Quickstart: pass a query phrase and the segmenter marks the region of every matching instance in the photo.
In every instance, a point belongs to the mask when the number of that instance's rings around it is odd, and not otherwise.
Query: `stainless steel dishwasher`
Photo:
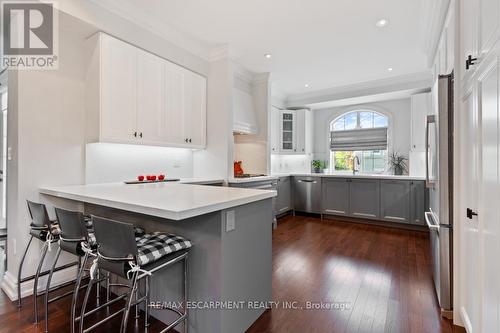
[[[294,207],[295,211],[321,214],[321,198],[322,194],[321,187],[321,178],[317,177],[306,177],[294,176]]]

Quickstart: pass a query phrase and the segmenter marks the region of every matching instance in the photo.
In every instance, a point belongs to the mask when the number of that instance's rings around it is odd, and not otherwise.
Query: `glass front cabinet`
[[[281,135],[280,142],[280,152],[285,153],[293,153],[297,151],[296,136],[297,121],[296,118],[296,110],[282,110],[280,113],[280,131]]]

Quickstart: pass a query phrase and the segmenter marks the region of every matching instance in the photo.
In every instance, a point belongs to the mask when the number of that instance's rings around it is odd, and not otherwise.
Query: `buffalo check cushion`
[[[145,234],[139,237],[136,237],[138,253],[137,262],[139,266],[143,266],[152,263],[165,256],[180,250],[191,248],[192,244],[189,240],[176,235],[158,232],[150,234]]]

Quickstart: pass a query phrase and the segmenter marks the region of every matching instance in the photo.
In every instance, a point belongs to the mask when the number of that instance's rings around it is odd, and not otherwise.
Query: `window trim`
[[[394,123],[394,118],[393,114],[389,111],[376,105],[365,104],[366,105],[361,105],[340,109],[332,114],[327,120],[325,126],[327,134],[325,138],[325,151],[328,152],[328,157],[330,157],[330,130],[332,123],[348,113],[358,111],[369,111],[378,113],[388,118],[387,135],[388,142],[387,147],[387,153],[393,151],[394,133],[393,129]],[[332,169],[332,167],[330,164],[330,172],[335,173],[336,171]],[[341,171],[336,173],[342,173]]]

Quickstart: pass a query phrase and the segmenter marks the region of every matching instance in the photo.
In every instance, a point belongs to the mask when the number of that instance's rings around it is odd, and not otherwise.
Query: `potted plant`
[[[312,165],[314,173],[323,173],[324,169],[328,168],[327,167],[327,165],[326,161],[318,160],[313,160],[312,163]]]
[[[392,152],[389,156],[389,165],[390,169],[392,169],[394,173],[394,175],[402,175],[408,173],[408,158],[405,156],[397,152]]]

